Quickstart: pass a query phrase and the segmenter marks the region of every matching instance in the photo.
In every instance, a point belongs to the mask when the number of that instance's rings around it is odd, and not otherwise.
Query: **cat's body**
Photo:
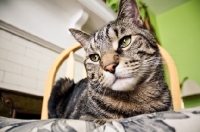
[[[81,31],[73,29],[70,30],[72,34],[80,43],[86,51],[86,59],[84,63],[87,73],[87,78],[82,80],[76,84],[67,79],[60,79],[54,87],[49,102],[49,117],[54,118],[59,118],[82,119],[88,120],[101,119],[117,119],[124,118],[146,113],[170,110],[172,106],[170,93],[165,82],[164,73],[162,63],[162,59],[154,38],[149,31],[143,28],[143,23],[140,17],[136,2],[133,0],[121,0],[117,19],[90,35]]]
[[[75,84],[71,81],[65,78],[58,81],[54,87],[54,91],[53,92],[57,93],[57,97],[55,101],[53,98],[53,94],[50,100],[50,104],[56,104],[56,107],[48,106],[52,107],[48,110],[52,111],[49,113],[51,118],[56,118],[79,119],[91,120],[98,119],[115,119],[124,118],[146,113],[150,113],[158,111],[164,111],[169,110],[170,100],[171,102],[169,92],[165,89],[167,88],[166,84],[163,88],[153,89],[154,86],[159,87],[164,84],[150,84],[147,83],[139,86],[136,90],[128,92],[119,92],[108,89],[107,90],[93,89],[97,87],[89,83],[88,79],[82,79],[79,83]],[[65,88],[60,93],[60,87]],[[144,85],[149,85],[147,86]],[[64,87],[63,86],[68,86]]]

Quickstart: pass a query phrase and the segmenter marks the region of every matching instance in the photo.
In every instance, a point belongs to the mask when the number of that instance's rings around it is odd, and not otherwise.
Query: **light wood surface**
[[[63,62],[64,61],[69,57],[68,65],[70,68],[67,72],[67,76],[71,78],[71,79],[74,78],[74,59],[73,55],[75,51],[81,48],[80,44],[78,42],[70,47],[64,50],[56,59],[52,65],[49,71],[48,76],[46,82],[44,95],[43,102],[41,119],[47,119],[48,117],[48,111],[47,107],[48,103],[48,99],[49,99],[52,87],[54,85],[55,77],[59,67],[60,67]],[[172,58],[166,50],[159,45],[158,46],[159,48],[166,66],[168,71],[169,79],[169,86],[170,88],[173,101],[174,110],[178,110],[181,109],[181,97],[179,81],[176,66]]]

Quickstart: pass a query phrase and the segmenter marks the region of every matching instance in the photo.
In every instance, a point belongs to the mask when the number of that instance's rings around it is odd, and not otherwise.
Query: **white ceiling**
[[[146,5],[147,3],[147,5],[152,12],[156,15],[162,14],[163,13],[179,5],[180,5],[185,2],[190,1],[188,0],[142,0]]]

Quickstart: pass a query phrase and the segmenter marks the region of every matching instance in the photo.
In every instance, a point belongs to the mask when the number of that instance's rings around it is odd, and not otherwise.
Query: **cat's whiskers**
[[[149,71],[149,67],[152,66],[156,66],[161,65],[164,63],[160,62],[160,59],[162,59],[161,57],[157,57],[152,59],[147,60],[143,60],[139,61],[138,62],[136,65],[134,64],[130,64],[135,66],[134,67],[123,67],[123,70],[117,71],[117,75],[124,75],[129,76],[134,78],[135,75],[139,77],[142,77],[148,75],[152,73],[156,73],[157,72],[156,67],[151,69],[151,71]]]

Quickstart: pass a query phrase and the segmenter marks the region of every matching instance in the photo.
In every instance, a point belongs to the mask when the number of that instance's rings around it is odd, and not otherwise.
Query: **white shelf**
[[[106,22],[108,22],[112,21],[116,19],[116,15],[105,3],[101,0],[78,0],[78,1],[93,12]]]

